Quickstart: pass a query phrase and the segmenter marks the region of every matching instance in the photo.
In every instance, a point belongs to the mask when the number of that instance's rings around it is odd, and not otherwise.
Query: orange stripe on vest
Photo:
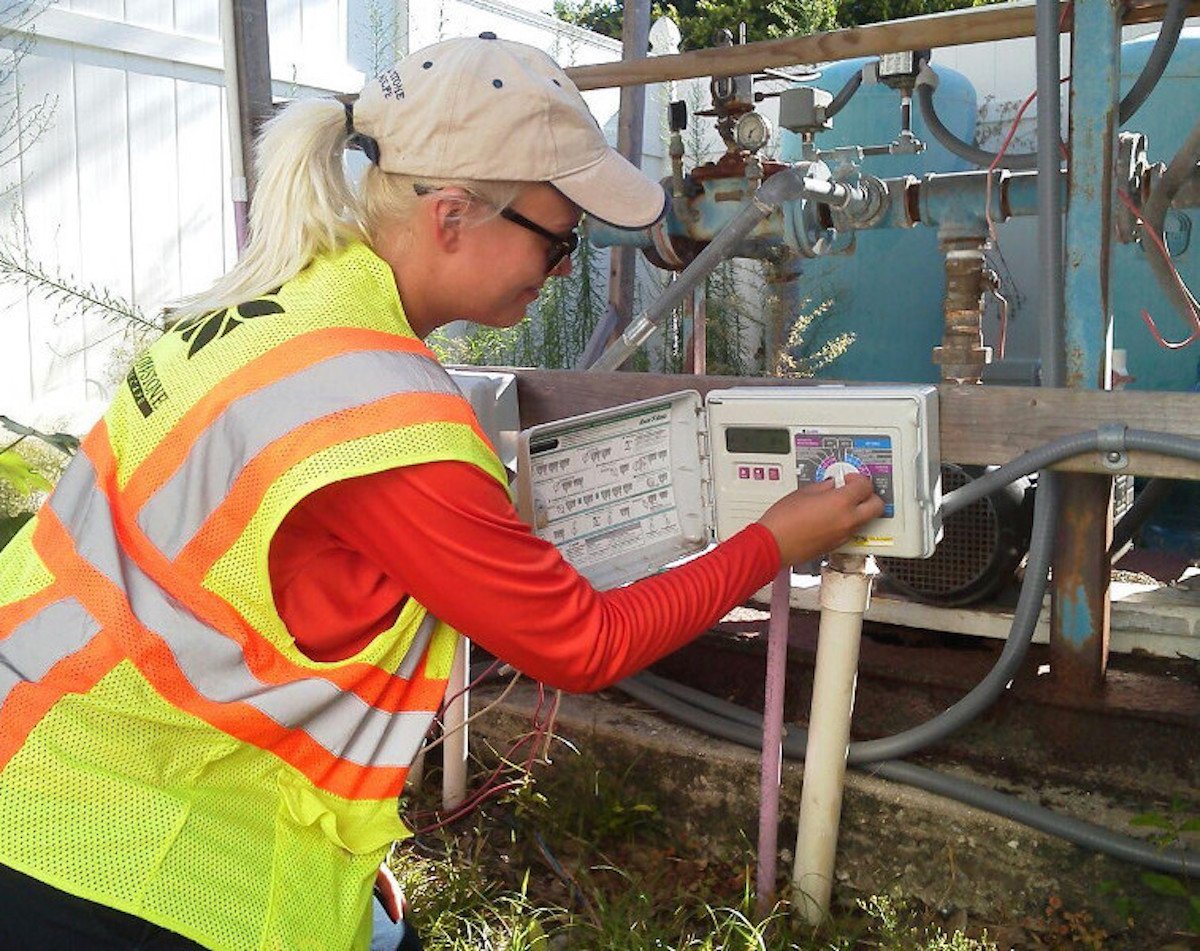
[[[388,350],[436,358],[420,340],[379,331],[356,328],[335,328],[316,331],[282,342],[255,360],[226,377],[200,399],[164,437],[132,475],[122,494],[125,506],[135,515],[150,497],[170,479],[184,462],[199,435],[221,416],[229,402],[330,357],[355,351]]]

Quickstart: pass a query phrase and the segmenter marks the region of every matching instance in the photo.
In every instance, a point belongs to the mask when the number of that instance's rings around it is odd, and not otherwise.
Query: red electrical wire
[[[1149,237],[1169,269],[1173,278],[1188,304],[1189,318],[1193,328],[1191,333],[1185,340],[1174,342],[1166,340],[1161,334],[1149,312],[1143,308],[1140,312],[1142,318],[1156,342],[1162,347],[1169,350],[1183,349],[1200,337],[1200,314],[1191,302],[1192,298],[1189,290],[1175,267],[1169,251],[1157,229],[1147,225],[1140,212],[1126,192],[1118,189],[1116,193],[1120,201],[1128,208],[1142,228],[1144,236]]]
[[[1036,89],[1024,101],[1018,110],[1007,134],[995,158],[989,166],[985,187],[985,220],[989,236],[994,245],[998,246],[998,238],[990,212],[991,192],[994,173],[1014,138],[1018,126],[1029,105],[1037,98]],[[1000,317],[999,339],[998,346],[1000,359],[1004,359],[1009,311],[1008,306],[1002,306]],[[1073,8],[1073,3],[1065,3],[1060,15],[1059,28],[1060,34]],[[1060,140],[1059,147],[1063,159],[1069,163],[1069,155],[1065,145]],[[1059,78],[1060,85],[1070,81],[1070,75]]]
[[[435,810],[416,811],[409,816],[407,823],[416,835],[424,835],[453,824],[471,813],[487,802],[505,793],[519,788],[541,755],[538,751],[546,745],[557,710],[556,700],[547,705],[545,686],[537,682],[538,700],[532,715],[530,731],[517,738],[500,758],[499,763],[473,793],[450,812],[441,815]],[[507,771],[514,771],[520,775],[500,782],[501,776]],[[517,754],[524,748],[528,748],[519,762]],[[484,677],[479,677],[472,686],[477,685]]]

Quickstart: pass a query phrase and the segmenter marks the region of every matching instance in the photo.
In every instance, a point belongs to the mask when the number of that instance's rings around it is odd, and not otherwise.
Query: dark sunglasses
[[[551,273],[565,259],[575,251],[579,243],[579,235],[574,229],[564,234],[555,234],[508,207],[499,210],[499,216],[547,240],[550,245],[547,257],[546,272]]]

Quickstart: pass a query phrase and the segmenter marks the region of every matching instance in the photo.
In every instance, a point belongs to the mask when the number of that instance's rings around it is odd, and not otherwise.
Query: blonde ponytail
[[[250,240],[238,264],[206,290],[181,299],[169,306],[165,320],[168,326],[185,317],[235,305],[272,291],[307,267],[316,256],[338,250],[356,241],[370,242],[387,223],[410,220],[420,198],[413,187],[417,182],[439,188],[457,187],[495,211],[512,203],[527,184],[515,182],[480,182],[389,174],[371,164],[356,187],[346,178],[344,155],[348,139],[345,108],[339,99],[294,100],[264,125],[256,151],[256,184],[250,212]]]
[[[335,99],[305,99],[293,101],[264,125],[256,150],[256,187],[250,211],[250,241],[237,265],[207,290],[182,299],[170,308],[169,320],[238,303],[271,291],[301,271],[317,256],[367,238],[360,201],[345,175],[343,155],[347,139],[344,106]]]

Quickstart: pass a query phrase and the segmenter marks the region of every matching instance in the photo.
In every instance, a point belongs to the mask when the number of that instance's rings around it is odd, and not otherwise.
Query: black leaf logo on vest
[[[210,343],[225,336],[248,320],[269,315],[285,313],[284,309],[277,301],[269,299],[280,292],[278,287],[262,297],[238,305],[195,316],[182,321],[173,328],[179,333],[184,341],[190,344],[187,356],[189,360]]]

